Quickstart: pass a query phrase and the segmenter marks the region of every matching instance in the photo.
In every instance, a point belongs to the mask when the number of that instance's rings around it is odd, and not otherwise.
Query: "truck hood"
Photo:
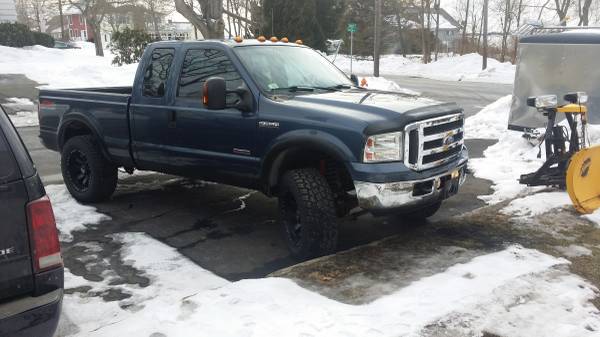
[[[366,132],[384,132],[388,130],[397,130],[414,121],[437,117],[454,113],[459,113],[463,111],[454,103],[443,103],[427,98],[400,93],[368,90],[354,89],[350,90],[317,94],[298,95],[294,97],[284,98],[282,103],[300,108],[310,116],[309,110],[318,112],[322,119],[330,116],[332,122],[342,117],[360,121],[366,125]]]

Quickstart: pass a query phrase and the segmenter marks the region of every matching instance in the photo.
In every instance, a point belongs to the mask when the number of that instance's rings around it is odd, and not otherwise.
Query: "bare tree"
[[[141,0],[141,4],[148,10],[152,22],[151,22],[154,32],[155,38],[160,38],[160,31],[159,27],[160,21],[160,17],[165,15],[173,10],[173,0]]]
[[[570,9],[573,3],[573,0],[554,0],[555,6],[555,10],[558,16],[561,25],[566,25],[566,21],[569,9]]]
[[[488,8],[489,0],[484,0],[483,8],[482,13],[483,23],[482,21],[483,33],[483,55],[482,70],[485,70],[487,68],[488,48]]]
[[[223,7],[223,0],[188,0],[196,3],[192,5],[184,0],[175,0],[175,8],[180,13],[198,29],[205,38],[223,38],[225,29],[225,24],[223,18],[223,14],[251,25],[254,25],[254,22],[246,16],[240,15]]]
[[[101,25],[112,4],[118,4],[116,3],[109,3],[108,0],[69,0],[70,3],[80,11],[85,18],[88,24],[93,30],[95,49],[97,56],[104,56],[101,33]]]
[[[579,21],[578,26],[588,26],[589,24],[589,20],[590,8],[592,4],[592,0],[578,0],[578,11]]]

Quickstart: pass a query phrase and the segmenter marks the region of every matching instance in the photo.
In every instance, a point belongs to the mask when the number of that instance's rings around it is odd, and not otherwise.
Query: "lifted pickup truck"
[[[294,256],[304,259],[335,252],[338,235],[338,218],[346,215],[357,206],[375,214],[402,213],[412,217],[429,217],[438,210],[442,201],[455,193],[464,180],[468,154],[463,141],[463,111],[454,104],[445,104],[404,94],[363,89],[319,53],[301,44],[260,40],[247,41],[160,42],[149,45],[140,62],[133,87],[40,91],[40,137],[47,148],[62,152],[62,174],[70,193],[81,202],[94,202],[109,198],[117,185],[117,168],[148,170],[218,182],[262,191],[266,195],[279,197],[281,220],[288,246]]]

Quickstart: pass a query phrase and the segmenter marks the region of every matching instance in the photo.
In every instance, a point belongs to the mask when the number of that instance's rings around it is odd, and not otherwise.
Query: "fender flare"
[[[353,152],[338,138],[328,133],[316,130],[308,129],[302,129],[289,132],[281,135],[272,141],[267,150],[261,165],[261,180],[267,191],[269,191],[271,187],[276,185],[279,174],[279,169],[285,158],[287,150],[295,148],[307,148],[322,152],[343,163],[347,166],[349,162],[352,162],[357,160]]]
[[[58,133],[57,142],[59,151],[61,151],[66,141],[65,139],[66,131],[72,124],[77,123],[83,124],[87,129],[89,129],[93,137],[97,140],[101,150],[105,158],[110,160],[110,157],[101,136],[100,128],[84,114],[80,113],[73,112],[64,117],[61,122]]]

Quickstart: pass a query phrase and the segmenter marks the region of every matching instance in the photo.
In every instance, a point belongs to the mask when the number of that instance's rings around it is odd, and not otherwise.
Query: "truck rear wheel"
[[[336,249],[338,237],[338,227],[333,194],[325,178],[314,168],[289,170],[281,178],[279,202],[279,207],[285,240],[293,256],[298,259],[304,260],[333,253]]]
[[[106,200],[113,194],[116,187],[118,175],[117,167],[104,158],[99,147],[91,136],[76,136],[68,140],[63,147],[61,157],[61,167],[63,179],[71,195],[80,202],[96,202]]]

